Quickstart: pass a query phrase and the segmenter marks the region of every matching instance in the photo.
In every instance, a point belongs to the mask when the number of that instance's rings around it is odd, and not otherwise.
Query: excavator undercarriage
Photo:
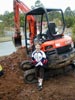
[[[50,55],[49,53],[47,54],[48,56],[47,60],[48,58],[48,64],[46,66],[45,71],[45,75],[44,79],[47,79],[53,76],[59,75],[60,74],[64,74],[68,72],[69,71],[73,70],[73,69],[75,66],[75,59],[74,61],[75,57],[75,48],[74,50],[66,54],[66,53],[58,55],[57,53],[57,55],[55,54]],[[32,62],[29,60],[25,60],[27,61],[23,61],[20,66],[21,70],[22,69],[24,73],[24,81],[27,83],[32,83],[37,82],[35,75],[35,66],[33,66]]]

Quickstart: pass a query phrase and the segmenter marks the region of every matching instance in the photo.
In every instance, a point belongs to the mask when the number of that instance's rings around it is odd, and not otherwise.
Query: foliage
[[[67,16],[73,16],[74,14],[74,12],[70,9],[72,8],[68,7],[65,9],[64,15]]]
[[[74,18],[69,16],[68,16],[66,17],[65,18],[65,24],[67,28],[69,28],[73,26],[74,22]]]
[[[8,29],[10,29],[10,27],[14,27],[14,13],[13,12],[9,13],[8,11],[5,11],[4,15],[0,15],[0,20],[2,20],[2,22],[0,22],[0,34],[4,34],[4,30],[7,26]],[[23,27],[24,27],[24,16],[21,12],[20,14],[20,26]]]
[[[36,0],[35,5],[35,7],[38,7],[43,6],[43,5],[40,0]]]
[[[44,7],[44,6],[41,2],[40,0],[36,0],[35,3],[35,5],[30,7],[33,9],[40,7]]]
[[[4,25],[2,21],[0,24],[0,35],[1,37],[3,33],[4,35]]]
[[[73,11],[69,8],[71,7],[67,7],[64,13],[65,21],[66,27],[68,28],[73,26],[75,22],[75,17],[74,19],[75,15],[75,11]]]
[[[75,23],[72,28],[72,37],[75,42]]]
[[[25,20],[24,21],[25,16],[24,18],[24,14],[21,13],[20,16],[20,26],[23,27],[24,27]]]
[[[72,28],[72,32],[75,36],[75,23]]]
[[[5,27],[11,28],[9,27],[14,27],[14,13],[13,12],[9,13],[8,11],[5,11],[4,15],[0,15],[0,20],[4,21],[2,22],[0,22],[0,34],[3,34],[3,31]],[[65,21],[66,25],[66,27],[72,27],[73,26],[74,28],[75,24],[74,26],[75,22],[75,9],[73,12],[70,7],[67,7],[64,12]],[[20,26],[23,27],[24,27],[24,17],[23,13],[20,13]],[[35,5],[36,6],[43,6],[43,4],[39,1],[41,0],[36,0]],[[61,19],[60,15],[61,14],[56,12],[54,16],[57,18]],[[59,20],[57,19],[56,20],[56,21],[59,25]],[[72,30],[74,31],[74,29]],[[74,33],[75,33],[75,32],[74,32]]]

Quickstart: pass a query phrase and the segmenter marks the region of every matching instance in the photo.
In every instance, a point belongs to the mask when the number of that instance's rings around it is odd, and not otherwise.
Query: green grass
[[[12,41],[12,36],[7,36],[9,37],[5,36],[7,37],[0,37],[0,42]],[[24,39],[24,36],[21,38]]]
[[[10,36],[6,37],[0,37],[0,42],[2,42],[11,41],[12,39],[12,37],[8,37]]]

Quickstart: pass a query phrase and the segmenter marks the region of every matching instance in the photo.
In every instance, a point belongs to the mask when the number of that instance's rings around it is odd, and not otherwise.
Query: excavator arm
[[[19,10],[20,10],[24,13],[26,13],[31,10],[21,1],[19,0],[13,0],[13,4],[14,14],[14,19],[15,29],[15,33],[13,37],[14,42],[15,46],[21,46],[22,45],[21,38],[20,25],[20,15]],[[35,29],[36,25],[35,26],[36,23],[34,17],[30,15],[30,16],[27,17],[27,18],[29,24],[30,34],[30,38],[31,42],[30,40],[31,46],[33,43],[33,39],[36,34],[36,27]]]

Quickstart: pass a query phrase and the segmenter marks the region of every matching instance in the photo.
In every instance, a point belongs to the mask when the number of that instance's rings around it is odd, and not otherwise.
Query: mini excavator
[[[38,7],[34,9],[31,10],[20,1],[18,0],[14,0],[15,20],[15,31],[16,29],[15,42],[16,40],[18,41],[14,43],[17,44],[19,43],[21,45],[20,27],[19,18],[19,7],[25,14],[25,23],[24,27],[25,31],[25,41],[26,51],[28,56],[28,60],[22,62],[20,67],[24,72],[24,81],[28,83],[32,83],[35,82],[36,78],[35,77],[35,70],[34,66],[31,61],[31,55],[33,51],[35,48],[35,44],[36,42],[40,42],[41,46],[41,50],[43,50],[46,54],[48,60],[48,64],[46,70],[46,76],[50,76],[48,75],[52,73],[52,70],[56,70],[67,67],[70,65],[71,65],[73,69],[75,66],[75,51],[74,44],[71,37],[65,34],[64,35],[65,30],[65,26],[64,15],[62,9],[54,9],[50,8]]]

